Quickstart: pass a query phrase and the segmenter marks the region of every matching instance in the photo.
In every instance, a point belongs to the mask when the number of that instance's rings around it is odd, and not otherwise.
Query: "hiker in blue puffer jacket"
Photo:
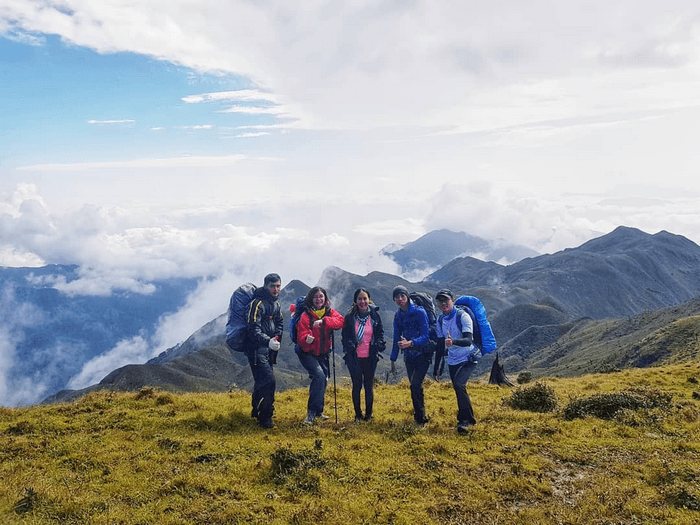
[[[450,377],[456,394],[458,407],[457,418],[458,422],[456,430],[460,433],[467,433],[469,428],[476,423],[470,399],[466,389],[467,382],[476,367],[481,350],[473,343],[473,326],[471,316],[465,311],[454,306],[454,296],[450,290],[442,289],[436,295],[437,306],[442,312],[436,323],[436,331],[438,339],[438,345],[434,370],[434,378],[439,381],[441,369],[441,363],[444,353],[449,369]]]
[[[400,349],[404,354],[404,360],[410,384],[415,423],[423,427],[429,420],[425,413],[423,382],[432,361],[432,343],[429,338],[429,323],[427,314],[423,308],[414,304],[410,299],[408,291],[405,286],[399,285],[393,289],[393,298],[399,309],[395,315],[393,325],[393,345],[390,357],[392,374],[397,372],[395,363]]]

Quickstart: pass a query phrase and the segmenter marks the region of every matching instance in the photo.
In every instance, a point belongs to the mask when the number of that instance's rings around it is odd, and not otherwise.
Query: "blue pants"
[[[459,424],[473,425],[476,423],[472,407],[469,396],[466,390],[466,385],[468,380],[476,367],[477,362],[473,361],[469,361],[455,365],[449,365],[449,369],[450,375],[457,399],[458,408],[457,419]]]
[[[270,352],[267,346],[263,346],[250,351],[246,352],[254,380],[254,384],[252,396],[253,415],[261,422],[269,422],[274,412],[274,402],[276,383],[272,365],[269,359]]]
[[[407,373],[410,383],[411,396],[414,410],[414,419],[418,424],[422,424],[427,421],[425,413],[425,408],[423,388],[423,383],[432,360],[432,354],[426,353],[420,353],[416,355],[410,355],[405,351],[404,357]]]
[[[318,357],[308,353],[300,352],[297,354],[302,365],[307,371],[311,380],[309,388],[308,411],[317,416],[323,413],[325,401],[325,394],[328,380],[330,376],[328,355]]]

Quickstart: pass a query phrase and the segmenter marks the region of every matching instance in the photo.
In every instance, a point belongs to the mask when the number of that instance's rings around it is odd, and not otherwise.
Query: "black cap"
[[[446,297],[454,300],[454,296],[452,292],[448,289],[442,289],[438,291],[436,295],[436,299],[437,299],[442,296],[442,297]]]

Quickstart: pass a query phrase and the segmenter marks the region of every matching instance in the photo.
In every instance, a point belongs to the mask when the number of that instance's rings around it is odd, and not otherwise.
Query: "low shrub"
[[[516,379],[519,384],[524,384],[529,383],[532,379],[532,373],[530,372],[525,371],[518,374],[517,379]]]
[[[554,411],[558,403],[556,395],[553,388],[541,382],[538,382],[530,387],[520,388],[512,392],[510,398],[503,399],[504,404],[518,410],[525,410],[542,413]]]
[[[563,415],[564,419],[570,420],[592,416],[602,419],[613,419],[625,410],[632,411],[643,409],[668,408],[671,402],[672,396],[658,391],[631,390],[614,393],[608,393],[596,394],[587,398],[578,398],[571,400],[564,410]]]

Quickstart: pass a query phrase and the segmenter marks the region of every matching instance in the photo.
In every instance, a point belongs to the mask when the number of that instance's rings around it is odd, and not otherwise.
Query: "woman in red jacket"
[[[323,413],[327,383],[330,377],[329,356],[333,341],[333,331],[343,328],[344,317],[338,312],[330,307],[330,301],[325,290],[317,286],[310,289],[304,300],[304,309],[297,322],[297,343],[301,350],[298,354],[301,363],[308,372],[311,380],[307,410],[307,416],[304,420],[303,424],[313,424],[316,418],[329,419]]]

